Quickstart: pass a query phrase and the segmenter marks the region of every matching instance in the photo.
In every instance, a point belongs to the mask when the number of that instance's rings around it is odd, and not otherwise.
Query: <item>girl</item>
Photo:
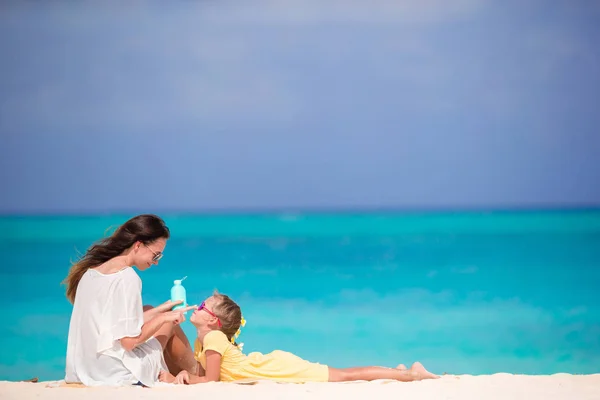
[[[195,342],[195,357],[198,362],[197,376],[182,370],[176,377],[163,370],[158,378],[163,382],[183,384],[192,384],[219,381],[233,381],[245,379],[265,379],[297,383],[313,381],[320,382],[336,382],[362,380],[391,379],[402,381],[411,381],[440,378],[425,369],[420,363],[416,363],[409,369],[402,365],[395,368],[374,367],[376,366],[337,369],[304,360],[290,353],[278,350],[265,354],[255,352],[248,355],[243,354],[235,342],[240,329],[245,323],[239,306],[227,296],[216,292],[199,306],[190,318],[190,322],[197,328],[197,338]]]

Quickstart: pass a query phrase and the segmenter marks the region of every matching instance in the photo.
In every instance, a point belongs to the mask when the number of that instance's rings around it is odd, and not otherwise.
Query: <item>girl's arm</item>
[[[204,376],[205,376],[205,371],[200,362],[197,362],[197,376],[201,377]]]
[[[206,350],[206,361],[207,367],[205,372],[204,370],[204,376],[189,375],[186,371],[182,371],[177,377],[178,383],[193,384],[212,382],[216,382],[219,381],[220,375],[220,368],[222,355],[217,352],[212,350]],[[203,367],[199,366],[199,375],[202,368]]]

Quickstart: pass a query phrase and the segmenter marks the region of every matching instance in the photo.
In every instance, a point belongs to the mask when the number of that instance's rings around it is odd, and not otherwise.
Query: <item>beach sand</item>
[[[321,383],[290,384],[264,381],[243,383],[212,383],[186,386],[174,385],[153,388],[131,387],[109,388],[88,388],[77,385],[65,385],[60,381],[32,383],[28,382],[0,382],[0,399],[28,399],[53,400],[85,398],[91,400],[121,399],[142,400],[175,398],[179,400],[194,399],[209,399],[258,398],[262,400],[281,399],[291,400],[300,399],[405,399],[433,400],[446,399],[469,400],[520,399],[543,400],[561,399],[596,400],[600,399],[600,374],[582,375],[559,374],[534,376],[499,373],[498,374],[477,376],[465,375],[444,375],[441,379],[407,383],[384,380],[369,382]]]

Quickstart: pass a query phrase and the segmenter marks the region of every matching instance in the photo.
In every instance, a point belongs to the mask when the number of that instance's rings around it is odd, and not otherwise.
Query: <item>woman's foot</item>
[[[416,362],[411,366],[410,370],[415,376],[417,379],[415,380],[432,379],[436,379],[440,378],[440,377],[426,370],[422,364],[418,362]]]
[[[161,382],[170,383],[174,383],[176,379],[172,374],[166,371],[162,370],[161,371],[159,374],[159,381]]]

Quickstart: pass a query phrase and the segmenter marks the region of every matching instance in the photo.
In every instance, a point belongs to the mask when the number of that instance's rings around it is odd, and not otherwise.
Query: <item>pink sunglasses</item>
[[[219,328],[220,327],[222,327],[222,324],[218,316],[217,316],[212,312],[206,308],[206,306],[204,300],[200,306],[199,306],[197,310],[199,311],[204,310],[210,315],[216,318],[217,318]]]

